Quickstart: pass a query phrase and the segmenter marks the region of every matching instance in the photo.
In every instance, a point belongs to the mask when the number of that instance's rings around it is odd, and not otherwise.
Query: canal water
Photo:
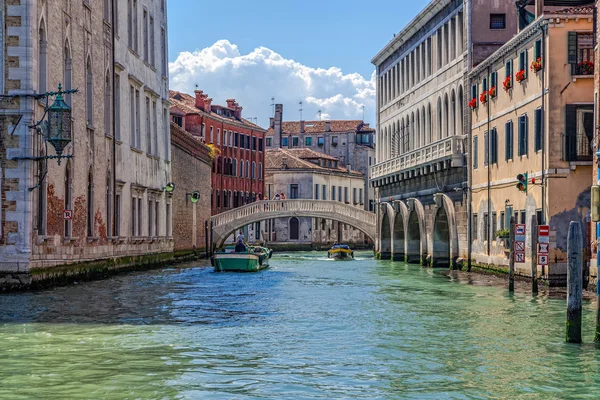
[[[347,262],[330,261],[320,253],[275,254],[271,269],[253,274],[215,273],[205,263],[119,276],[104,281],[85,283],[41,292],[0,296],[0,398],[73,399],[264,399],[379,399],[596,398],[600,387],[600,350],[592,344],[594,304],[585,303],[584,344],[580,346],[564,344],[565,301],[543,295],[533,299],[524,289],[511,297],[501,285],[490,286],[487,279],[449,276],[445,271],[375,260],[367,253],[358,254],[358,260]]]

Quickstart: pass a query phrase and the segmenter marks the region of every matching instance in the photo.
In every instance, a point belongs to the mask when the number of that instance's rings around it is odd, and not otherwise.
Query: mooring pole
[[[538,233],[537,216],[533,215],[531,219],[531,268],[532,290],[532,294],[538,294],[537,268],[537,255],[538,237]]]
[[[209,241],[209,233],[208,220],[205,220],[205,252],[207,260],[210,256]]]
[[[510,229],[509,234],[511,242],[510,248],[509,259],[509,291],[510,293],[514,292],[514,268],[515,261],[514,263],[515,253],[514,249],[515,243],[515,220],[514,216],[511,216],[510,223]]]
[[[582,307],[582,242],[583,244],[580,222],[570,222],[568,237],[567,250],[568,254],[567,297],[566,343],[581,343]]]

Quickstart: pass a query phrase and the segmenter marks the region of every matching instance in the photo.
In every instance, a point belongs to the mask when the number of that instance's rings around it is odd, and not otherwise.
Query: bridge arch
[[[394,217],[394,210],[392,206],[387,202],[383,202],[381,205],[383,213],[380,226],[380,236],[379,249],[380,259],[385,260],[390,260],[392,257],[393,248],[392,250],[392,237]]]
[[[458,257],[458,235],[457,231],[455,209],[452,200],[445,194],[439,193],[435,195],[436,209],[434,215],[432,242],[432,267],[451,267]]]
[[[371,212],[336,201],[299,199],[293,200],[258,201],[211,217],[212,233],[212,246],[220,247],[230,235],[239,229],[247,225],[265,220],[284,218],[293,218],[306,217],[333,220],[349,225],[361,231],[375,243],[376,237],[376,214]]]
[[[403,202],[399,201],[395,203],[396,208],[396,212],[393,225],[393,247],[392,245],[393,252],[392,259],[395,261],[406,261],[406,232],[408,213],[408,208]]]
[[[408,263],[421,263],[426,259],[427,253],[427,237],[425,221],[425,212],[422,204],[418,199],[410,198],[408,201],[408,211],[406,245],[406,259]]]

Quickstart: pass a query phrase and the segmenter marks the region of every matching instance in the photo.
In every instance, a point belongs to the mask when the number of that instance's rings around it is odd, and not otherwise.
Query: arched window
[[[415,145],[415,149],[419,148],[422,144],[420,141],[421,137],[420,133],[422,128],[421,125],[420,110],[418,109],[417,108],[415,124],[416,122],[415,129],[415,133],[414,135],[415,139],[414,141]]]
[[[227,192],[226,190],[223,190],[223,208],[227,208],[228,207],[228,203]]]
[[[111,83],[110,74],[107,70],[105,81],[105,88],[104,92],[105,96],[104,107],[104,117],[105,131],[108,136],[112,136],[111,115],[112,108],[111,93]]]
[[[432,124],[432,117],[431,104],[428,104],[427,115],[427,128],[428,130],[427,135],[428,139],[427,140],[429,144],[433,142],[433,130],[434,128]]]
[[[256,179],[256,164],[253,160],[252,165],[252,179]]]
[[[112,234],[112,185],[110,175],[110,170],[107,174],[106,187],[106,229],[107,235],[111,236]]]
[[[232,191],[229,191],[228,194],[228,207],[231,208],[233,204]]]
[[[72,62],[70,48],[68,42],[66,42],[64,50],[64,78],[63,76],[64,88],[66,90],[72,90]],[[65,94],[65,102],[71,106],[72,106],[71,98],[71,94]]]
[[[448,133],[448,135],[457,133],[456,132],[457,120],[457,109],[456,96],[455,92],[453,89],[451,96],[451,106],[452,118],[450,122],[450,126],[451,130]]]
[[[220,193],[221,193],[218,189],[216,192],[216,201],[217,209],[220,209],[221,208]]]
[[[244,164],[243,160],[240,160],[239,165],[239,176],[242,177],[244,176]]]
[[[298,218],[294,217],[292,217],[289,221],[289,236],[290,240],[299,240],[299,222]]]
[[[93,77],[91,59],[89,56],[86,65],[86,120],[88,125],[93,125]]]
[[[38,193],[37,200],[37,229],[38,235],[46,235],[47,202],[47,188],[46,184],[47,180],[47,161],[43,159],[38,162],[38,179],[40,183],[37,189]],[[43,157],[46,155],[42,149],[40,156]]]
[[[443,121],[444,125],[443,128],[443,132],[444,138],[449,136],[449,118],[450,120],[449,111],[449,101],[448,96],[446,93],[444,100],[444,117]]]
[[[64,201],[64,209],[73,211],[72,196],[72,189],[73,191],[72,182],[72,175],[71,162],[72,161],[68,160],[66,166],[65,172],[64,187],[64,194],[65,192]],[[64,219],[64,237],[70,238],[72,235],[72,220],[68,219]]]
[[[249,176],[249,174],[250,166],[249,161],[246,161],[246,178],[250,177]]]
[[[94,203],[93,199],[94,195],[94,190],[92,170],[91,167],[88,174],[87,197],[87,237],[94,237]]]
[[[436,140],[441,140],[442,138],[442,105],[441,98],[438,98],[437,107],[437,131]]]
[[[232,166],[233,168],[232,174],[233,176],[237,176],[237,159],[234,159],[233,162]]]
[[[108,22],[110,22],[110,0],[104,0],[104,20]]]
[[[222,161],[221,157],[218,157],[217,160],[217,174],[221,174],[222,170]]]
[[[263,168],[262,163],[259,163],[258,175],[258,179],[261,180],[263,179]]]
[[[45,23],[43,19],[40,23],[39,29],[38,60],[38,93],[43,93],[47,92],[47,38],[46,34]]]
[[[458,110],[457,129],[457,135],[462,135],[463,133],[463,111],[462,107],[463,97],[463,91],[462,86],[459,86],[458,92],[457,105]]]

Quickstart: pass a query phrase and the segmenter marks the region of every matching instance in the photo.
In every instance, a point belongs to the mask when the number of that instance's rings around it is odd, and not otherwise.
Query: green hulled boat
[[[211,258],[211,262],[216,272],[230,271],[237,272],[255,272],[269,267],[269,260],[272,254],[272,250],[259,246],[245,246],[245,251],[236,251],[236,246],[226,246],[220,251],[214,254]]]

